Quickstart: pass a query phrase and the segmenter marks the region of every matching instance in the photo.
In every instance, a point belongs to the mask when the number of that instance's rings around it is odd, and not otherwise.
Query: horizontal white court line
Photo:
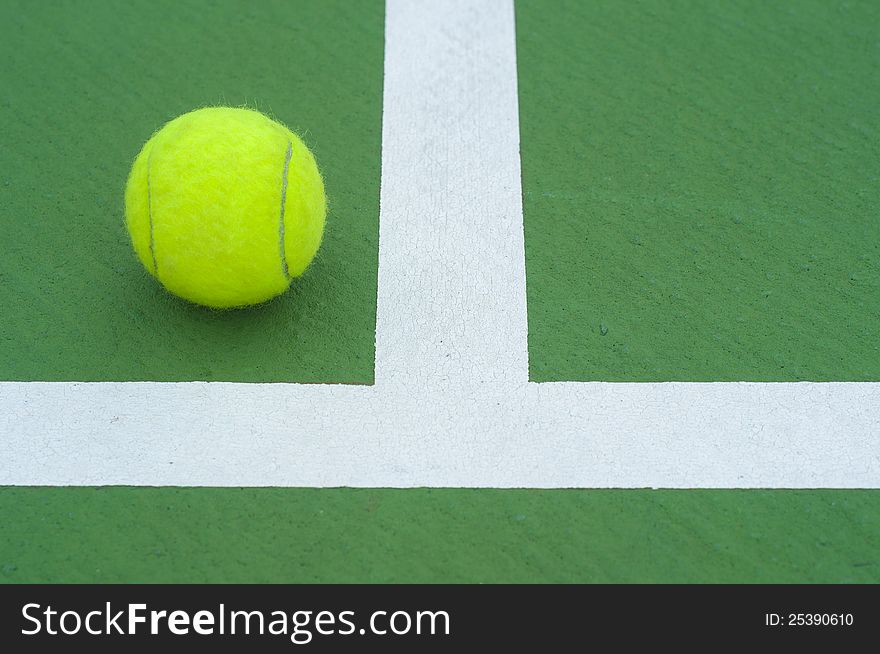
[[[513,9],[509,0],[460,0],[444,2],[390,0],[387,7],[376,379],[376,386],[206,383],[0,383],[0,485],[347,486],[388,487],[809,487],[880,488],[880,383],[529,383]]]
[[[454,487],[717,487],[810,487],[865,488],[878,486],[877,428],[880,385],[839,383],[768,384],[764,383],[666,384],[567,383],[463,386],[403,393],[375,387],[209,383],[154,383],[4,384],[0,388],[3,442],[0,475],[3,485],[98,485]]]

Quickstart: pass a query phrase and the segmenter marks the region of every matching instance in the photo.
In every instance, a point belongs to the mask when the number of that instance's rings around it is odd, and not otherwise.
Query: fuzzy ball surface
[[[170,292],[194,303],[220,309],[258,304],[286,291],[292,279],[302,274],[319,248],[325,223],[326,203],[323,182],[312,153],[292,131],[259,112],[240,108],[214,107],[195,110],[168,122],[147,141],[133,164],[125,192],[125,216],[134,249],[146,269]]]

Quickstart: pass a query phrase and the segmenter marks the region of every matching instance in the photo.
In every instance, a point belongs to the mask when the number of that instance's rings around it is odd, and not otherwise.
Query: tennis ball
[[[320,246],[327,207],[322,180],[312,153],[292,131],[257,111],[237,108],[216,107],[196,110],[170,121],[149,139],[134,161],[125,192],[125,219],[136,254],[147,270],[170,292],[192,302],[214,308],[240,307],[263,302],[287,290],[292,279],[302,274]]]

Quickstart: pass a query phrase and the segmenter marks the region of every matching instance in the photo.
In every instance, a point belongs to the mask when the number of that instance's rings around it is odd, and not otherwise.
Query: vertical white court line
[[[517,80],[513,4],[508,0],[388,0],[386,11],[386,31],[381,208],[377,311],[376,384],[428,388],[488,382],[514,384],[528,381],[526,292],[520,176]]]

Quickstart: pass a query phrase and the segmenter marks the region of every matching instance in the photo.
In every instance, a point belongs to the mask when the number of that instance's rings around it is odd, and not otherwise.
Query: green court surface
[[[25,489],[0,492],[0,515],[16,517],[5,525],[0,542],[0,581],[127,582],[671,582],[876,582],[880,576],[880,522],[876,519],[877,496],[874,492],[724,491],[349,490],[331,489]]]
[[[374,355],[384,9],[382,2],[217,2],[207,12],[203,2],[77,2],[57,3],[5,2],[0,10],[0,50],[6,63],[0,105],[4,134],[0,156],[3,202],[0,236],[5,255],[0,259],[0,332],[4,336],[0,380],[153,381],[219,380],[372,383]],[[250,311],[218,313],[190,306],[167,295],[139,265],[124,228],[122,193],[132,160],[151,133],[173,117],[196,107],[220,104],[258,108],[286,123],[312,146],[327,183],[329,210],[326,238],[313,268],[281,299]]]
[[[4,127],[0,150],[0,381],[193,381],[373,383],[385,7],[381,2],[211,2],[88,2],[4,2],[0,8],[0,118]],[[520,2],[516,5],[531,376],[533,380],[706,381],[880,380],[880,166],[877,159],[880,118],[880,4],[869,2],[608,2]],[[242,489],[1,487],[0,496],[0,582],[880,582],[880,491]],[[245,105],[265,110],[304,136],[325,174],[330,204],[326,239],[313,266],[285,297],[248,312],[218,313],[192,307],[167,295],[136,262],[123,225],[122,192],[132,159],[155,128],[189,108],[217,104]]]
[[[516,3],[531,374],[534,381],[880,381],[880,251],[878,133],[880,123],[879,4],[875,2],[790,1],[554,2],[523,0]]]

